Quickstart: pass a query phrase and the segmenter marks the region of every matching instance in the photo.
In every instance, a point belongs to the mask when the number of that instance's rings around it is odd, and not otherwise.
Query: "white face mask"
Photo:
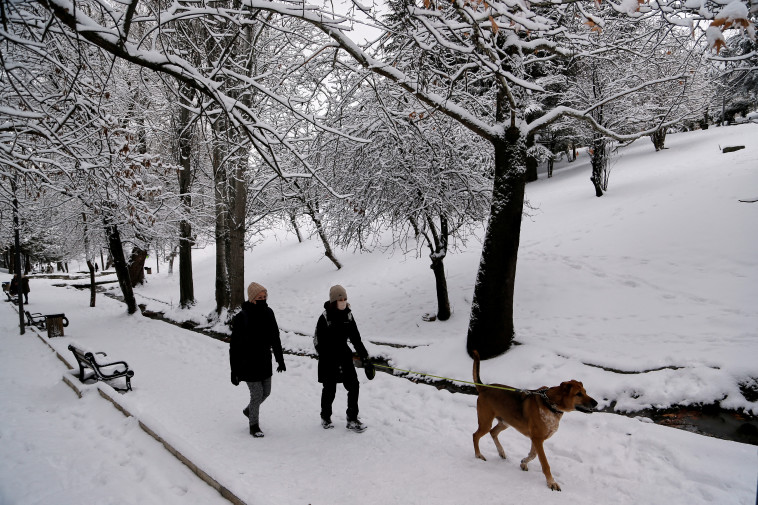
[[[345,300],[339,300],[336,302],[336,306],[338,310],[345,310],[345,309],[347,306],[347,301]]]

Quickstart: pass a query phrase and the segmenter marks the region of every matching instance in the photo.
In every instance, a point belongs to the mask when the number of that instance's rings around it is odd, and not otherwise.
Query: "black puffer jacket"
[[[232,333],[229,352],[232,375],[242,382],[257,382],[271,377],[273,373],[271,355],[272,348],[278,365],[284,365],[283,354],[278,326],[272,309],[265,305],[258,303],[254,304],[246,301],[242,306],[242,310],[232,319]]]
[[[318,356],[318,379],[320,383],[341,382],[358,379],[352,360],[353,352],[346,342],[350,341],[361,359],[367,359],[368,353],[363,344],[356,324],[349,307],[341,311],[334,308],[327,301],[324,305],[325,310],[318,320],[314,339],[314,343]]]

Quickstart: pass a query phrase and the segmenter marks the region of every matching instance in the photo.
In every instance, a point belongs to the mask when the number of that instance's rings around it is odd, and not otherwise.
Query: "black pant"
[[[342,383],[347,391],[347,408],[346,413],[348,421],[353,420],[357,420],[358,414],[359,383],[357,379],[349,379]],[[321,399],[321,417],[324,419],[330,419],[332,414],[332,404],[335,398],[337,383],[335,382],[323,383]]]

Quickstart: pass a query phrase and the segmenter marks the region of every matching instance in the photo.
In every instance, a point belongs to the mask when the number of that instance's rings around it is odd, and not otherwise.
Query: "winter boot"
[[[254,425],[250,425],[250,434],[255,438],[263,438],[264,434],[261,430],[258,424]]]
[[[367,428],[367,426],[360,421],[356,419],[357,420],[348,420],[346,428],[351,431],[358,433],[360,433],[364,432]]]
[[[334,428],[334,426],[331,420],[332,419],[328,419],[322,418],[321,420],[321,424],[322,428],[326,429],[330,429]]]

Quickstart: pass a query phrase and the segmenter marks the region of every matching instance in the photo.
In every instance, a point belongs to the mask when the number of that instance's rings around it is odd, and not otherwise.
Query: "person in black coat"
[[[21,289],[19,290],[18,274],[14,274],[9,287],[9,293],[14,296],[16,295],[23,294],[24,300],[24,304],[28,304],[28,294],[30,291],[29,281],[28,277],[22,275],[21,282]]]
[[[259,412],[260,406],[270,394],[271,390],[272,365],[271,354],[272,349],[278,365],[277,372],[286,371],[278,326],[272,309],[267,306],[267,290],[259,284],[251,283],[247,288],[248,300],[242,304],[242,310],[232,319],[232,333],[229,352],[231,369],[231,381],[235,386],[241,382],[246,382],[250,391],[250,403],[242,412],[249,419],[250,434],[257,438],[264,437],[259,425]]]
[[[346,290],[340,284],[330,288],[329,301],[324,304],[324,311],[318,320],[314,339],[314,343],[318,356],[318,381],[322,384],[321,407],[321,424],[326,429],[334,428],[331,419],[333,401],[335,397],[337,383],[342,383],[347,391],[347,429],[361,433],[367,428],[358,418],[359,383],[353,363],[353,352],[348,345],[348,339],[362,360],[367,360],[368,353],[363,344],[355,321],[348,303]]]

